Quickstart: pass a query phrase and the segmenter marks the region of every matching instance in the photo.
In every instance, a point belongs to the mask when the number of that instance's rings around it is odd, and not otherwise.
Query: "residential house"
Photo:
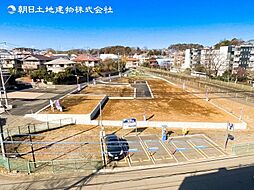
[[[70,60],[73,60],[77,58],[77,55],[75,54],[71,54],[70,56]]]
[[[152,57],[148,59],[147,62],[148,62],[150,67],[158,67],[159,66],[158,63],[157,59],[154,57]]]
[[[16,58],[16,56],[11,52],[7,50],[0,50],[0,58],[2,69],[8,71],[10,69],[17,69],[17,70],[21,69],[21,65],[22,61]]]
[[[139,65],[139,59],[129,57],[127,58],[126,58],[125,62],[126,60],[126,66],[124,66],[128,69],[129,68],[137,68]]]
[[[136,54],[132,57],[138,59],[139,61],[139,65],[142,65],[147,62],[149,58],[148,58],[146,54],[139,54],[141,55]]]
[[[52,59],[56,59],[61,58],[68,59],[69,61],[70,57],[68,54],[54,54],[51,52],[49,52],[45,54],[44,55],[51,58]]]
[[[12,50],[16,58],[21,59],[22,59],[30,55],[34,54],[34,51],[36,50],[29,48],[16,48]]]
[[[77,56],[77,58],[72,61],[74,61],[78,63],[82,64],[88,67],[94,67],[100,64],[101,63],[101,59],[97,57],[90,55],[80,54],[82,55]]]
[[[76,62],[62,58],[60,58],[47,62],[44,63],[44,64],[46,67],[47,71],[50,71],[54,73],[64,72],[66,68],[74,67],[76,63]]]
[[[100,54],[100,56],[99,56],[102,61],[104,61],[108,59],[116,60],[120,59],[120,56],[113,54]]]
[[[33,54],[28,56],[23,59],[23,63],[22,67],[24,71],[37,70],[37,69],[45,67],[44,63],[51,61],[52,59],[46,56],[42,55],[35,55]]]
[[[158,58],[156,59],[158,63],[158,64],[161,68],[170,69],[173,64],[173,59],[169,58]]]

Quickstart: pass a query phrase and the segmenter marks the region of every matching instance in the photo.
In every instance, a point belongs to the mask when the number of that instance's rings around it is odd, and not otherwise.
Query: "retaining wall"
[[[87,114],[38,114],[40,113],[32,114],[26,114],[25,117],[30,117],[43,122],[53,121],[57,119],[57,120],[61,119],[72,118],[75,123],[78,124],[91,124],[91,120],[97,115],[100,109],[100,105],[101,103],[102,107],[104,106],[108,99],[107,95],[106,97],[105,95],[101,100],[96,106],[91,113]]]
[[[228,123],[227,122],[223,123],[203,122],[176,122],[156,121],[137,121],[137,127],[159,127],[159,128],[163,125],[167,125],[169,129],[170,128],[178,128],[183,129],[181,128],[196,129],[225,129],[226,131]],[[122,121],[117,121],[103,120],[102,123],[103,126],[113,126],[118,127],[122,126]],[[234,125],[234,129],[241,130],[247,129],[247,124],[243,122],[244,123],[233,123]],[[96,125],[100,122],[96,120],[93,121],[91,121],[91,124]]]

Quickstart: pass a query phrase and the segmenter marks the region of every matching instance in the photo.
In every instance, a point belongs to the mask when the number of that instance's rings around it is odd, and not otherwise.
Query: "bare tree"
[[[247,70],[247,76],[250,80],[254,81],[254,70],[249,70],[251,69]]]
[[[225,63],[226,59],[222,56],[220,54],[218,50],[210,49],[208,50],[207,50],[203,58],[203,60],[201,60],[201,64],[204,65],[205,71],[208,76],[213,76],[211,75],[218,76],[218,73],[224,63]]]

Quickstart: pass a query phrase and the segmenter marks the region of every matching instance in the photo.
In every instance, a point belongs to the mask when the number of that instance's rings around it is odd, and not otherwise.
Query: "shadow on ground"
[[[213,173],[194,176],[186,177],[180,187],[179,190],[204,190],[202,189],[211,190],[227,190],[225,189],[234,190],[247,190],[254,189],[254,177],[253,179],[254,171],[254,166],[249,166],[251,167],[244,167],[235,169],[231,169],[229,170],[225,168],[220,168],[217,172]]]

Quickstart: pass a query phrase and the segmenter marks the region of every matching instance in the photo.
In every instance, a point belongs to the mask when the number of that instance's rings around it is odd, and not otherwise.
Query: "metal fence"
[[[6,127],[4,127],[3,131],[3,135],[5,139],[7,138],[11,138],[16,135],[26,134],[35,133],[51,130],[55,129],[69,125],[75,124],[75,121],[71,118],[67,118],[65,119],[55,120],[46,122],[33,124],[25,125],[21,126],[13,127],[10,129]]]
[[[219,80],[208,78],[209,77],[203,78],[199,78],[192,76],[184,74],[178,73],[174,73],[167,71],[158,69],[144,68],[143,66],[142,70],[149,71],[155,73],[159,73],[165,75],[171,76],[176,78],[180,78],[188,80],[197,80],[201,81],[208,82],[211,84],[216,84],[221,86],[221,85],[226,87],[230,87],[235,89],[247,91],[251,91],[254,92],[254,88],[253,87],[248,85],[240,84],[233,82],[227,82]]]
[[[254,143],[244,143],[246,144],[242,144],[234,145],[232,148],[232,152],[233,154],[238,156],[245,155],[254,154]]]
[[[79,172],[79,171],[91,173],[95,171],[97,171],[102,168],[103,165],[101,160],[89,159],[76,159],[62,160],[40,161],[32,162],[24,159],[16,158],[9,158],[0,156],[0,165],[5,168],[10,172],[14,172],[35,173],[33,172],[42,173],[46,173],[50,172],[51,173],[72,172]]]

